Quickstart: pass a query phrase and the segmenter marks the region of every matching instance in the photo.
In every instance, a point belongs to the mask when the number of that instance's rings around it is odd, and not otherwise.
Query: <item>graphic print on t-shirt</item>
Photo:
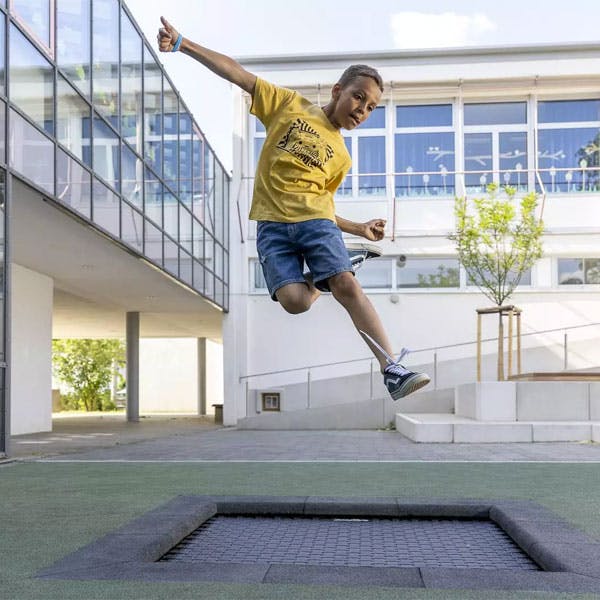
[[[303,162],[307,166],[322,168],[333,156],[334,152],[332,147],[321,139],[319,133],[315,130],[304,120],[297,118],[288,131],[277,145],[278,148],[288,152]]]

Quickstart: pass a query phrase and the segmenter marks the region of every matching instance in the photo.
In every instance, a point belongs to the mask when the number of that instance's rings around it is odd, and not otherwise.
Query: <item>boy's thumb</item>
[[[163,25],[168,30],[172,28],[169,22],[162,16],[160,18]]]

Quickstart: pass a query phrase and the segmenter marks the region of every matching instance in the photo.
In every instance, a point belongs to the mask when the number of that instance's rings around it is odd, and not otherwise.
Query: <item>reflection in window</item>
[[[260,261],[256,259],[251,259],[251,267],[250,271],[251,277],[251,287],[255,290],[267,290],[267,286]],[[357,271],[357,277],[359,277],[359,273],[363,270]],[[362,266],[367,266],[368,263],[364,263],[366,264]],[[362,284],[362,280],[358,279]]]
[[[596,191],[600,190],[600,133],[600,127],[591,127],[581,128],[540,129],[538,135],[538,154],[540,173],[543,181],[548,191],[554,193],[567,193]]]
[[[161,227],[163,223],[162,211],[163,195],[163,187],[156,176],[147,167],[145,170],[145,196],[144,211],[146,216],[154,220],[155,223]]]
[[[162,239],[163,235],[161,231],[149,221],[145,219],[144,244],[144,254],[156,263],[162,266],[163,260],[163,246]]]
[[[397,262],[396,271],[398,288],[459,288],[459,260],[450,258],[429,257],[425,258],[408,257],[407,262]]]
[[[90,120],[90,109],[88,105],[63,77],[59,75],[57,85],[57,117],[56,136],[59,142],[67,148],[81,160],[84,160],[84,149],[90,149],[89,127],[85,126]],[[85,158],[89,159],[90,152],[85,151]]]
[[[192,214],[184,207],[180,205],[179,214],[179,244],[191,253],[193,251],[192,240]]]
[[[215,162],[215,216],[215,235],[218,240],[222,242],[224,238],[225,221],[224,216],[224,208],[226,204],[224,197],[224,173],[219,163]],[[222,272],[217,274],[222,275]]]
[[[193,260],[190,254],[180,249],[179,264],[179,278],[192,287],[193,281],[192,268]]]
[[[5,230],[5,196],[6,190],[5,181],[6,175],[4,170],[0,170],[0,314],[4,314],[4,299],[6,295],[5,259],[6,255],[5,253],[6,241],[4,234]],[[5,342],[4,329],[4,318],[0,318],[0,359],[5,361],[5,355],[4,346]],[[4,389],[3,378],[0,382],[0,389]],[[2,420],[3,414],[0,418],[0,426],[3,426]],[[1,372],[5,369],[0,369],[0,377],[4,377]]]
[[[544,101],[538,102],[538,123],[544,123],[590,122],[596,121],[600,121],[600,99],[592,99],[590,100],[574,100],[552,101]]]
[[[505,102],[503,103],[483,103],[465,104],[464,109],[464,123],[466,126],[473,125],[492,125],[515,124],[523,124],[527,123],[527,107],[526,102]]]
[[[93,200],[92,221],[113,235],[118,238],[120,234],[120,200],[118,196],[98,180],[94,180],[93,187]]]
[[[145,159],[149,161],[155,171],[160,174],[162,173],[162,125],[163,121],[162,114],[162,74],[159,66],[146,46],[144,49],[144,134],[145,144],[144,155]]]
[[[558,281],[559,285],[572,285],[595,284],[600,284],[600,258],[559,258],[557,262],[558,264]]]
[[[5,78],[5,67],[6,63],[5,56],[5,17],[3,13],[0,13],[0,95],[6,95]]]
[[[468,133],[464,135],[465,145],[464,151],[465,155],[465,181],[468,191],[480,193],[485,192],[488,184],[492,182],[492,133]]]
[[[74,210],[87,218],[91,218],[91,174],[67,154],[59,148],[57,152],[57,198],[62,202]]]
[[[53,89],[53,67],[31,43],[15,26],[11,26],[10,47],[10,90],[11,100],[37,124],[50,134],[54,134],[53,109],[54,100]]]
[[[256,170],[257,164],[258,166],[258,161],[266,138],[264,137],[256,137],[254,140],[254,169]]]
[[[352,164],[348,173],[337,190],[336,193],[337,196],[353,196],[352,181],[352,169],[353,171]],[[345,136],[344,138],[344,142],[349,155],[352,157],[352,138]]]
[[[179,184],[180,188],[179,197],[182,203],[191,209],[192,203],[192,119],[182,106],[179,116],[180,124],[179,161],[179,174],[180,180]]]
[[[163,153],[164,167],[164,179],[166,184],[176,193],[178,192],[178,125],[179,118],[178,107],[178,99],[169,82],[165,79],[164,86],[163,104],[164,114],[163,128],[164,138],[164,149]]]
[[[126,13],[122,9],[121,14],[121,29],[122,33],[121,48],[121,132],[126,141],[137,151],[141,154],[142,134],[141,120],[142,104],[142,41]]]
[[[499,144],[500,158],[499,162],[501,181],[501,185],[509,185],[522,191],[527,189],[527,132],[511,132],[509,133],[499,132]]]
[[[206,275],[204,267],[202,263],[194,259],[193,262],[193,288],[202,293],[204,292],[205,286],[205,279]]]
[[[164,220],[163,227],[164,231],[177,241],[178,235],[179,219],[178,208],[179,204],[175,195],[174,195],[166,189],[164,191],[164,203],[163,216]]]
[[[94,147],[93,158],[93,167],[95,172],[114,188],[118,190],[120,184],[119,161],[119,138],[105,122],[100,117],[94,117],[93,145]]]
[[[396,196],[415,196],[422,195],[427,196],[454,195],[455,185],[455,178],[453,172],[455,168],[454,134],[450,132],[431,132],[429,133],[401,133],[395,135],[395,148]]]
[[[70,81],[88,98],[90,93],[90,0],[56,0],[57,28],[56,51],[57,63]]]
[[[54,191],[54,144],[45,136],[13,110],[10,114],[9,125],[9,135],[12,142],[10,146],[10,164],[18,172],[53,195]]]
[[[192,155],[193,174],[192,201],[192,211],[194,215],[200,222],[204,222],[204,199],[205,195],[204,184],[204,140],[195,128],[193,130]]]
[[[381,106],[382,107],[376,107],[369,116],[359,127],[360,129],[379,128],[385,128],[386,124],[386,111],[385,107]]]
[[[205,219],[204,224],[207,229],[214,234],[215,229],[214,214],[214,198],[215,175],[214,164],[215,162],[213,153],[207,144],[204,144],[204,211]]]
[[[179,253],[177,244],[165,235],[164,238],[164,258],[163,265],[165,269],[173,274],[173,275],[178,276],[179,272]]]
[[[389,289],[392,287],[392,262],[389,257],[384,258],[378,258],[367,261],[363,264],[362,268],[356,272],[356,276],[362,287],[366,289],[382,288]]]
[[[121,160],[122,176],[121,190],[123,195],[128,201],[139,209],[143,209],[143,164],[141,160],[126,144],[121,144],[122,156]]]
[[[359,185],[359,194],[363,195],[368,194],[385,194],[386,190],[385,174],[386,168],[385,145],[385,136],[374,136],[372,137],[359,137],[358,141]],[[381,175],[373,175],[371,174],[381,173]],[[362,175],[367,173],[371,175]]]
[[[452,126],[452,104],[445,104],[443,105],[430,105],[396,106],[396,127],[400,128],[419,127],[433,127]]]
[[[518,285],[521,286],[527,286],[531,285],[531,269],[528,269],[522,273]],[[506,277],[506,286],[509,287],[513,285],[515,281],[518,273],[514,270],[510,270]],[[467,285],[472,286],[477,285],[477,280],[481,280],[480,276],[473,278],[471,276],[467,275],[468,280]],[[498,277],[498,275],[491,276],[490,271],[484,271],[484,276],[489,280],[495,281]]]
[[[125,202],[121,202],[121,239],[130,246],[140,253],[143,252],[143,218],[141,214]]]
[[[117,41],[119,37],[119,4],[117,0],[93,0],[93,79],[93,99],[95,107],[106,117],[110,120],[111,124],[118,130],[119,125],[117,121],[118,111],[119,63],[119,45]]]
[[[5,164],[6,160],[5,135],[5,118],[6,104],[0,100],[0,162]]]
[[[46,48],[50,49],[51,45],[50,32],[51,17],[50,10],[50,0],[12,0],[12,10],[24,24],[38,39]]]
[[[201,223],[194,219],[192,225],[192,232],[193,236],[192,241],[193,255],[195,259],[204,260],[205,256],[205,252],[204,243],[206,233],[204,228]]]

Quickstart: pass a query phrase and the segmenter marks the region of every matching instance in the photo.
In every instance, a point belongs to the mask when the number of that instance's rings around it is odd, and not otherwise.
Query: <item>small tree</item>
[[[516,189],[508,186],[503,189],[506,194],[500,195],[497,184],[489,184],[486,197],[472,199],[472,206],[474,214],[470,214],[470,204],[466,198],[457,198],[455,203],[456,231],[448,237],[455,242],[459,259],[466,271],[469,281],[478,287],[498,308],[511,296],[524,274],[542,256],[542,246],[543,222],[537,219],[535,213],[538,203],[538,198],[535,192],[524,195],[520,201],[520,209],[517,213]],[[502,312],[499,312],[499,348],[503,335]],[[498,360],[498,374],[503,373],[503,357],[499,351]]]
[[[53,349],[53,367],[55,375],[58,379],[68,385],[73,391],[74,408],[84,407],[86,411],[102,411],[114,408],[110,398],[109,389],[115,366],[123,365],[125,361],[125,350],[124,343],[120,340],[98,339],[61,339],[52,341]]]

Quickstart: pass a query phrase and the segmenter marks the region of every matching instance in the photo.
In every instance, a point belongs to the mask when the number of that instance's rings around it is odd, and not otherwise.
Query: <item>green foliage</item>
[[[457,268],[447,267],[444,265],[438,265],[437,269],[437,273],[424,275],[422,274],[418,274],[418,287],[434,287],[438,288],[459,287],[460,283],[459,276],[459,271]]]
[[[522,276],[542,255],[542,245],[543,223],[536,218],[535,211],[538,204],[537,194],[533,192],[526,195],[520,200],[520,209],[517,213],[516,189],[509,187],[502,188],[505,194],[499,195],[499,187],[493,183],[487,186],[487,196],[473,199],[473,214],[469,213],[470,207],[466,198],[457,198],[455,203],[456,231],[448,237],[455,242],[459,258],[467,273],[469,280],[479,287],[484,294],[497,305],[501,306],[512,294]]]
[[[84,409],[88,411],[100,411],[113,410],[115,406],[110,397],[109,387],[114,373],[114,368],[123,365],[125,361],[125,346],[121,340],[91,339],[68,339],[64,340],[53,340],[53,368],[55,376],[61,381],[69,386],[72,392],[65,395],[62,406],[72,409]]]

